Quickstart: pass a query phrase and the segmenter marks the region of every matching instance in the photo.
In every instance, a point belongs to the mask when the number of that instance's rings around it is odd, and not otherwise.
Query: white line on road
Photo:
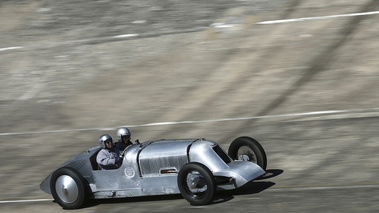
[[[361,16],[374,15],[379,14],[379,11],[372,11],[370,12],[354,13],[337,15],[321,16],[314,17],[310,17],[291,19],[276,20],[268,21],[263,21],[256,23],[259,24],[277,24],[282,23],[295,22],[312,20],[316,20],[327,19],[344,17]]]
[[[282,23],[295,22],[312,20],[316,20],[327,19],[344,17],[359,16],[375,15],[379,14],[379,11],[370,11],[372,12],[352,13],[348,14],[332,15],[324,16],[308,17],[291,19],[275,20],[269,21],[265,21],[257,22],[256,24],[266,25],[269,24],[278,24]],[[125,38],[136,38],[140,36],[140,34],[125,34],[123,35],[117,35],[110,38],[116,39]],[[231,27],[234,25],[229,25],[222,23],[216,23],[210,26],[213,27],[223,28],[227,27]],[[23,48],[25,48],[21,46],[14,46],[16,47],[12,47],[0,48],[0,51],[13,50]],[[74,40],[70,42],[76,42],[91,41],[89,40]],[[61,44],[65,44],[68,42],[61,42]]]
[[[113,37],[114,38],[123,38],[136,37],[139,35],[137,34],[126,34],[122,35],[118,35]]]
[[[0,201],[0,204],[11,203],[20,203],[35,202],[42,202],[49,201],[53,201],[53,199],[31,199],[29,200],[10,200]]]
[[[375,111],[379,111],[379,108],[371,108],[367,109],[362,109],[340,110],[314,111],[314,112],[293,113],[273,115],[256,116],[250,117],[225,118],[208,120],[188,121],[166,122],[162,122],[150,123],[135,125],[122,125],[125,127],[142,127],[157,126],[172,125],[185,124],[208,123],[218,122],[231,121],[245,120],[262,119],[272,118],[287,117],[294,117],[314,115],[329,115],[333,114],[352,113],[371,112]],[[114,130],[120,127],[106,127],[102,128],[92,128],[72,129],[54,130],[38,131],[20,132],[16,132],[0,133],[0,136],[23,135],[30,134],[36,134],[59,133],[68,132],[91,131],[105,131]]]
[[[16,46],[14,47],[0,48],[0,51],[12,50],[17,49],[24,48],[21,46]]]

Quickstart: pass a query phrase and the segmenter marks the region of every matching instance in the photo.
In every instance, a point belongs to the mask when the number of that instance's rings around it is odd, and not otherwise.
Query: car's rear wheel
[[[212,201],[216,190],[216,186],[213,174],[207,167],[202,164],[198,163],[188,163],[181,168],[178,174],[178,178],[177,180],[179,189],[183,197],[189,202],[193,205],[206,205]]]
[[[51,178],[50,185],[52,195],[56,202],[65,209],[75,209],[81,207],[86,200],[87,196],[85,185],[85,181],[83,177],[75,170],[67,167],[64,167],[59,169],[53,173]]]
[[[267,164],[267,159],[266,154],[263,148],[259,142],[254,139],[250,137],[243,136],[236,139],[232,142],[228,150],[228,154],[233,160],[237,160],[250,161],[259,165],[262,169],[266,170]]]

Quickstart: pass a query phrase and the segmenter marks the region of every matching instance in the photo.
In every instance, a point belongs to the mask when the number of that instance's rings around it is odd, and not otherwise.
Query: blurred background
[[[341,0],[329,1],[293,0],[165,1],[103,0],[92,1],[0,0],[0,133],[0,211],[5,212],[37,211],[41,212],[64,211],[39,189],[40,182],[61,163],[84,150],[98,145],[98,137],[106,132],[116,138],[117,127],[128,126],[132,132],[132,139],[143,141],[165,138],[186,138],[203,137],[216,141],[226,150],[234,138],[244,135],[253,137],[260,141],[267,152],[269,177],[235,192],[221,194],[220,201],[212,205],[194,208],[180,197],[127,199],[94,202],[93,206],[77,211],[96,212],[120,212],[131,207],[135,212],[158,211],[206,211],[263,209],[267,212],[357,212],[375,212],[378,208],[378,178],[379,146],[378,120],[379,73],[378,68],[379,0]]]

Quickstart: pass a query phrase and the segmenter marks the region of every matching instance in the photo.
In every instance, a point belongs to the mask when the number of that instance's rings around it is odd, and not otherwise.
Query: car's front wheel
[[[266,154],[263,148],[259,142],[254,139],[250,137],[243,136],[236,139],[232,142],[228,150],[228,155],[234,160],[250,161],[258,165],[263,169],[266,170],[267,164],[267,159]]]
[[[212,201],[216,190],[216,186],[212,172],[208,168],[202,164],[198,163],[188,163],[181,168],[178,174],[178,178],[177,180],[179,189],[183,197],[189,202],[193,205],[206,205]]]
[[[87,198],[87,194],[85,188],[85,181],[83,177],[75,170],[67,167],[63,167],[54,172],[51,177],[50,186],[53,198],[57,203],[65,209],[75,209],[81,207]]]

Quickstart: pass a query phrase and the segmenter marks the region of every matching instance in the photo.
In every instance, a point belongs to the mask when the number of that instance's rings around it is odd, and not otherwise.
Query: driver
[[[114,145],[113,140],[111,136],[107,134],[102,134],[99,139],[99,143],[102,148],[99,152],[97,156],[96,160],[99,165],[100,169],[117,169],[120,165],[122,161],[122,159],[119,155],[120,153],[116,150],[114,149]]]
[[[117,136],[118,142],[116,142],[115,147],[115,149],[119,151],[121,154],[125,149],[126,147],[132,144],[131,140],[130,142],[131,137],[131,133],[129,129],[125,127],[120,127],[117,132]]]

